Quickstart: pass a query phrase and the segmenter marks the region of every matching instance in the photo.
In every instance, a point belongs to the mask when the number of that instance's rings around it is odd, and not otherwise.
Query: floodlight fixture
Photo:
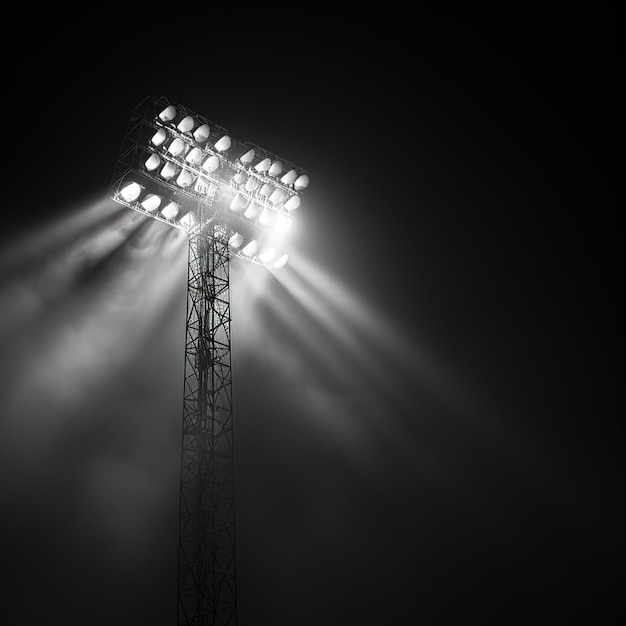
[[[169,99],[150,95],[132,112],[110,188],[111,198],[128,208],[187,232],[188,238],[188,276],[181,461],[178,592],[178,624],[187,626],[236,624],[233,438],[230,348],[229,265],[231,255],[277,271],[288,262],[287,237],[300,204],[300,194],[310,183],[306,171],[254,144],[239,142],[224,128]]]
[[[247,241],[257,240],[261,245],[271,236],[273,223],[292,224],[282,219],[289,214],[292,220],[300,203],[300,195],[310,182],[306,171],[256,145],[237,141],[227,130],[179,104],[162,97],[150,96],[134,110],[111,188],[111,197],[134,210],[155,215],[144,206],[144,195],[160,195],[164,207],[172,202],[183,209],[173,216],[171,211],[159,213],[156,217],[188,232],[190,236],[220,232],[226,242],[234,232],[241,233]],[[237,248],[232,254],[274,270],[274,264],[264,262],[259,255],[244,256]],[[193,226],[189,226],[189,219],[181,223],[181,216],[189,214],[194,215]],[[280,253],[286,253],[287,241],[282,241]],[[133,183],[140,185],[141,191],[137,196],[137,187]]]

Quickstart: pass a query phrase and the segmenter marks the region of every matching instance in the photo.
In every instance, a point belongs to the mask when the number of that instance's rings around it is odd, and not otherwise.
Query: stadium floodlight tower
[[[307,172],[253,144],[238,142],[223,128],[165,97],[149,96],[132,111],[111,184],[110,195],[118,203],[188,233],[188,275],[182,437],[179,542],[178,625],[236,625],[234,481],[230,338],[229,262],[230,254],[278,270],[288,261],[284,240],[300,202],[300,192],[309,185]]]

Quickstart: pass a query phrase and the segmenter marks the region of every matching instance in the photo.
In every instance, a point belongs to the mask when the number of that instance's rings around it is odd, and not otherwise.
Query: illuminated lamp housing
[[[297,192],[298,191],[305,189],[309,184],[309,179],[308,175],[304,174],[302,174],[295,180],[294,184],[294,188]]]
[[[168,135],[165,129],[161,128],[153,135],[151,139],[151,143],[157,147],[160,147],[167,139]]]
[[[288,185],[290,185],[294,183],[294,182],[297,178],[297,174],[296,170],[292,169],[282,176],[280,180],[283,184]]]
[[[147,171],[152,171],[157,170],[161,163],[161,158],[154,152],[146,161],[144,165]]]
[[[202,124],[193,132],[193,136],[196,142],[200,143],[204,143],[208,139],[210,135],[210,128],[208,124]]]
[[[255,155],[255,151],[254,149],[250,149],[242,155],[239,159],[242,163],[246,164],[250,164],[254,159]]]
[[[219,159],[215,156],[211,154],[202,164],[202,169],[208,173],[215,171],[219,166]]]
[[[239,185],[240,185],[245,182],[246,178],[246,176],[245,172],[241,171],[240,171],[235,174],[235,175],[232,180],[234,184]]]
[[[137,200],[143,191],[143,187],[136,182],[131,182],[123,187],[120,191],[120,195],[124,201],[131,203]]]
[[[184,132],[189,132],[193,129],[195,124],[193,118],[187,114],[180,122],[177,126],[177,129],[181,132],[186,133]]]
[[[275,204],[279,204],[284,201],[285,197],[284,193],[281,189],[277,188],[272,191],[269,197],[269,201]]]
[[[214,147],[218,152],[222,152],[229,149],[231,146],[231,139],[228,135],[223,135],[214,145]]]
[[[307,173],[287,161],[253,144],[241,143],[232,138],[229,132],[179,105],[151,95],[134,113],[111,187],[111,197],[131,208],[189,231],[191,236],[224,237],[234,256],[275,270],[287,261],[286,250],[283,246],[284,234],[293,229],[294,211],[300,203],[300,191],[309,185]]]
[[[160,206],[162,201],[162,197],[155,194],[149,193],[145,197],[140,204],[145,210],[149,212],[153,212],[157,210]]]
[[[175,202],[171,201],[161,210],[161,214],[165,219],[172,220],[178,215],[179,211],[179,207]]]
[[[161,177],[166,180],[170,180],[176,175],[177,171],[176,166],[172,163],[168,161],[165,164],[160,173]]]
[[[163,122],[167,122],[171,121],[175,118],[177,113],[176,109],[173,105],[169,105],[159,113],[159,117]]]
[[[188,170],[182,169],[176,181],[177,185],[182,188],[186,188],[190,186],[194,181],[194,177],[192,173]]]
[[[284,207],[286,210],[291,211],[295,210],[299,206],[301,201],[299,196],[293,195],[295,196],[292,196],[285,202]]]
[[[251,240],[251,241],[247,243],[241,251],[245,256],[249,256],[249,257],[253,256],[256,252],[258,247],[256,240]]]
[[[229,239],[229,246],[235,249],[239,248],[243,242],[244,238],[242,237],[244,236],[237,232],[234,232]]]
[[[286,264],[288,260],[288,254],[283,254],[283,255],[274,261],[271,266],[272,268],[277,270],[283,268]]]
[[[192,213],[189,212],[184,215],[178,220],[179,225],[183,226],[185,229],[189,229],[193,227],[195,222],[194,218],[192,214]]]
[[[174,156],[180,156],[186,151],[187,145],[181,138],[175,138],[172,142],[168,147],[168,151]]]
[[[192,165],[196,165],[200,163],[204,155],[202,149],[198,147],[193,147],[187,155],[186,154],[185,160]]]
[[[272,163],[268,170],[268,175],[274,177],[278,176],[282,171],[283,167],[283,165],[281,161],[277,160],[273,162]]]
[[[255,169],[259,172],[264,172],[268,170],[271,164],[271,159],[267,158],[265,158],[255,165]]]

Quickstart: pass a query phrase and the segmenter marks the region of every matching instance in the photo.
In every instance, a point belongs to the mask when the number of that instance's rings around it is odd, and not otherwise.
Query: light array
[[[255,145],[234,140],[226,130],[178,104],[161,97],[150,96],[133,112],[111,189],[113,199],[135,210],[183,229],[192,234],[215,233],[217,225],[221,234],[228,239],[230,249],[237,256],[277,270],[287,262],[285,235],[290,229],[300,201],[300,194],[310,183],[305,171]]]

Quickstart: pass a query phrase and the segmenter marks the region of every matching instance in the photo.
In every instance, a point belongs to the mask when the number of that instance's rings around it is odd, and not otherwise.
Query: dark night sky
[[[383,10],[267,7],[270,14],[207,9],[193,4],[139,16],[129,10],[81,8],[70,23],[57,7],[16,20],[17,42],[4,77],[7,157],[0,248],[0,439],[4,624],[175,624],[178,493],[186,266],[184,238],[155,221],[146,225],[105,197],[131,109],[149,94],[165,95],[224,127],[238,140],[255,143],[307,169],[311,177],[293,233],[294,261],[277,276],[233,260],[231,274],[239,626],[568,623],[577,615],[587,623],[607,623],[610,608],[623,612],[623,312],[623,8],[619,3],[571,2],[520,6],[480,3]]]

